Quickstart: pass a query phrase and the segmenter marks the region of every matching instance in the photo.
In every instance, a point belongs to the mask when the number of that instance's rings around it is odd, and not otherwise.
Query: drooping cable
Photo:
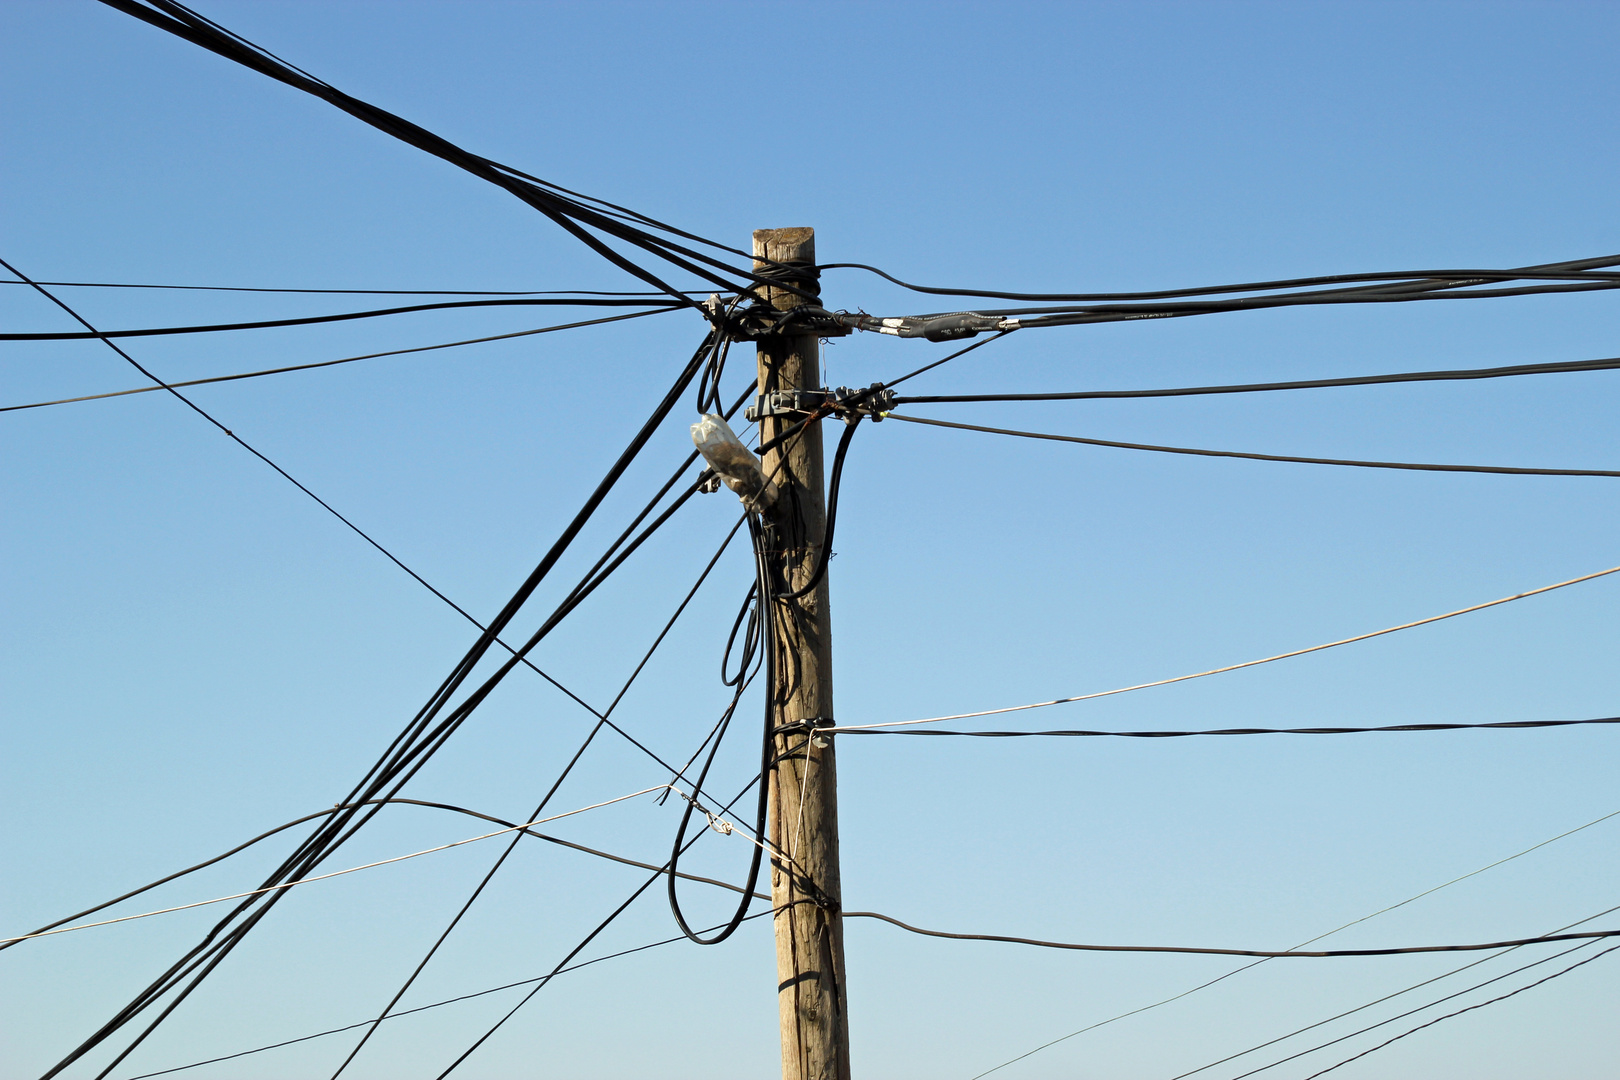
[[[934,295],[1004,299],[1037,302],[1105,302],[1154,300],[1362,283],[1480,282],[1520,278],[1556,279],[1590,269],[1620,264],[1620,255],[1510,270],[1457,269],[1445,270],[1413,270],[1330,275],[1153,291],[1097,293],[1037,293],[934,287],[907,282],[877,267],[859,263],[820,263],[820,270],[857,269],[871,273],[910,291]]]
[[[1549,845],[1619,816],[1620,810],[1616,810],[1453,878],[1323,932],[1298,944],[1295,948],[1302,948],[1415,902],[1440,891],[1528,855]],[[969,1080],[980,1080],[1015,1063],[1088,1032],[1172,1003],[1214,986],[1232,977],[1270,962],[1269,958],[1262,958],[1229,970],[1183,991],[1095,1022],[1048,1041],[975,1075]],[[1471,962],[1442,975],[1407,988],[1412,990],[1497,958],[1488,956]],[[1615,907],[1559,928],[1564,930],[1612,913]],[[1381,1004],[1381,999],[1368,1004]]]
[[[1570,469],[1399,462],[1293,456],[1137,443],[1000,428],[905,415],[889,411],[884,418],[917,424],[1037,440],[1180,455],[1390,470],[1461,473],[1620,478],[1620,470]]]
[[[515,1005],[504,1014],[464,1051],[433,1079],[444,1080],[526,1005],[570,961],[614,921],[649,888],[669,871],[667,865],[657,870],[632,892],[630,896],[588,933],[585,938],[566,955],[561,962]],[[719,810],[720,816],[726,813],[757,783],[763,788],[768,787],[763,772],[745,785],[732,800]],[[691,839],[684,850],[688,850],[707,833],[705,829]]]
[[[1508,950],[1500,955],[1483,957],[1410,985],[1303,1027],[1179,1074],[1170,1080],[1182,1080],[1335,1022],[1498,959],[1515,950]],[[1354,1031],[1248,1071],[1233,1079],[1252,1076],[1392,1023],[1579,950],[1590,949],[1601,943],[1601,939],[1586,941],[1413,1008]],[[1620,907],[1610,908],[1560,928],[1566,930],[1612,913]]]
[[[415,347],[378,352],[336,359],[184,381],[12,406],[0,406],[0,412],[16,411],[160,391],[170,388],[183,388],[335,366],[384,357],[411,354],[525,337],[571,329],[600,325],[669,312],[677,309],[666,307],[604,318],[561,324],[502,334]]]
[[[1571,720],[1543,720],[1471,723],[1427,723],[1358,727],[1260,728],[1237,728],[1194,730],[1156,730],[1134,731],[1092,730],[1002,731],[957,731],[925,728],[911,729],[842,729],[840,733],[859,735],[947,736],[984,738],[1063,737],[1110,737],[1146,739],[1210,736],[1297,735],[1332,735],[1372,733],[1528,729],[1620,724],[1620,716]]]
[[[748,684],[741,674],[750,664],[751,658],[744,656],[740,663],[733,696],[713,736],[711,748],[687,798],[673,842],[668,866],[667,895],[671,912],[684,935],[697,944],[712,945],[721,943],[733,934],[746,914],[762,863],[764,847],[757,842],[753,847],[742,899],[722,930],[710,936],[704,936],[693,930],[686,919],[679,902],[676,871],[692,814],[699,808],[705,782],[718,753],[727,728]],[[751,617],[761,627],[757,642],[763,650],[763,667],[766,690],[761,759],[761,777],[768,776],[773,748],[771,736],[775,702],[776,670],[774,620],[764,603],[771,590],[762,527],[752,513],[748,519],[754,556],[756,585],[752,592],[756,612]],[[766,834],[769,785],[762,781],[757,802],[755,835],[762,840]]]
[[[1620,949],[1618,945],[1612,946],[1528,985],[1520,987],[1506,994],[1449,1013],[1419,1025],[1377,1045],[1312,1074],[1303,1080],[1313,1080],[1344,1065],[1382,1049],[1399,1040],[1439,1023],[1471,1011],[1493,1005],[1568,974],[1577,969]]]
[[[341,803],[354,805],[379,796],[394,796],[537,643],[544,634],[534,635],[458,706],[441,717],[450,699],[576,537],[666,417],[697,372],[704,346],[700,347],[643,426],[544,557],[418,713]],[[213,970],[284,894],[275,893],[238,905],[198,943],[41,1078],[47,1080],[109,1038],[167,994],[170,1002],[97,1076],[101,1080],[141,1043]],[[265,886],[308,873],[372,818],[377,807],[340,813],[325,821],[264,881]]]
[[[248,1056],[366,1027],[374,1021],[368,1020],[208,1059],[134,1076],[127,1080],[144,1080]],[[395,1012],[388,1016],[391,1020],[540,982],[549,976],[537,976]],[[611,953],[556,970],[555,975],[567,974],[596,964],[687,940],[683,934]],[[748,915],[744,922],[774,914],[767,909]],[[721,929],[719,924],[704,932]]]
[[[559,306],[588,307],[646,307],[658,302],[644,298],[632,299],[582,298],[573,299],[543,298],[455,301],[316,316],[244,322],[83,332],[58,332],[0,333],[0,341],[55,341],[166,336],[291,327],[335,323],[429,311],[498,307]],[[662,305],[659,310],[679,310],[682,306],[670,302]]]
[[[620,689],[545,793],[530,818],[538,818],[604,726],[610,723],[609,718],[723,556],[741,524],[741,520],[726,533],[718,548]],[[365,1046],[379,1025],[391,1015],[394,1008],[420,975],[505,863],[525,833],[519,830],[514,836],[412,971],[399,987],[332,1075],[332,1080],[336,1080]],[[681,774],[671,776],[670,784],[676,783]]]
[[[846,456],[854,434],[864,416],[857,412],[847,422],[836,449],[828,486],[824,534],[821,544],[821,550],[814,569],[804,585],[795,590],[774,595],[776,600],[784,601],[797,599],[813,592],[826,574],[829,562],[833,555],[832,551],[842,475]]]
[[[1451,952],[1496,951],[1530,945],[1620,937],[1620,929],[1566,933],[1475,943],[1336,950],[1268,950],[1186,946],[1126,945],[1063,942],[1007,935],[949,932],[918,927],[882,913],[867,911],[843,911],[844,918],[867,918],[881,921],[918,935],[956,940],[983,941],[1073,951],[1125,953],[1159,953],[1258,957],[1272,959],[1373,957]]]
[[[101,0],[105,4],[246,67],[323,100],[375,128],[504,189],[538,211],[603,258],[686,306],[700,306],[686,292],[678,290],[613,247],[604,236],[638,249],[727,292],[751,291],[753,284],[772,284],[813,300],[813,294],[789,283],[772,283],[753,269],[732,265],[669,238],[678,237],[721,252],[739,254],[735,249],[704,239],[600,199],[585,196],[471,152],[399,116],[347,94],[173,0]],[[642,224],[666,235],[660,237],[644,229]]]
[[[1571,373],[1620,369],[1620,357],[1593,360],[1449,370],[1396,373],[1380,375],[1244,384],[1130,390],[1105,390],[1047,393],[1022,393],[895,396],[894,404],[1018,402],[1147,398],[1248,393],[1377,385],[1416,382],[1492,379],[1506,377]]]
[[[276,294],[436,296],[586,296],[635,298],[640,297],[666,297],[666,293],[593,290],[480,290],[458,289],[380,289],[257,287],[150,283],[128,283],[53,281],[40,280],[39,284],[52,287],[148,290],[166,290]],[[0,279],[0,285],[25,285],[23,281]],[[711,290],[687,290],[693,293],[706,293]]]

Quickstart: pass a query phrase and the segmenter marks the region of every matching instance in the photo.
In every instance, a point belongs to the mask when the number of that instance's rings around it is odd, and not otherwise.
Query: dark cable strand
[[[1435,472],[1620,478],[1620,470],[1565,469],[1378,461],[1280,455],[1137,443],[1007,429],[911,416],[890,412],[885,418],[912,423],[1030,439],[1169,454],[1376,469]]]
[[[434,719],[500,632],[548,573],[657,428],[696,373],[702,346],[586,503],[495,620],[368,773],[341,802],[351,804],[383,794],[394,795],[540,639],[535,636],[442,721]],[[177,996],[97,1077],[101,1080],[172,1012],[278,901],[281,891],[240,903],[195,946],[42,1078],[47,1080],[120,1029],[165,993],[178,987]],[[294,877],[305,876],[376,813],[375,808],[335,815],[316,830],[269,876],[266,887]]]
[[[377,289],[254,287],[171,284],[165,283],[120,283],[41,280],[39,284],[52,287],[258,293],[273,294],[364,295],[512,297],[549,296],[573,296],[630,298],[665,297],[665,293],[592,290],[479,290],[457,289]],[[23,281],[0,279],[0,285],[25,285]],[[687,290],[694,294],[706,294],[712,290]]]
[[[527,820],[538,819],[604,725],[610,724],[609,718],[724,554],[742,523],[741,519],[727,533],[718,548],[621,688],[546,792]],[[337,1080],[366,1044],[381,1022],[386,1019],[504,864],[524,835],[521,830],[515,834],[460,908],[332,1075],[332,1080]],[[680,778],[677,772],[671,779],[671,784]]]
[[[79,332],[0,333],[0,341],[53,341],[165,336],[279,328],[334,323],[428,311],[496,307],[529,306],[635,307],[645,307],[658,302],[646,299],[582,298],[575,299],[543,298],[454,301],[327,315],[233,323]],[[658,310],[679,310],[681,305],[667,303]]]
[[[364,1027],[373,1021],[362,1021],[353,1024],[217,1057],[131,1077],[126,1080],[144,1080],[268,1051]],[[393,1019],[497,993],[538,982],[547,976],[539,976],[517,981],[392,1013],[387,1019]],[[558,970],[555,975],[567,974],[595,964],[686,940],[683,934],[673,937],[596,957]],[[772,914],[769,909],[746,916],[745,922]],[[709,930],[720,929],[718,925]]]
[[[1068,737],[1172,738],[1206,736],[1297,735],[1331,735],[1396,732],[1429,732],[1433,731],[1527,729],[1620,724],[1620,716],[1571,720],[1544,720],[1474,723],[1426,723],[1363,727],[1259,728],[1229,728],[1225,729],[1120,731],[1078,729],[1037,731],[963,731],[928,729],[838,729],[839,734],[882,734],[987,738]]]
[[[1101,302],[1164,299],[1345,284],[1435,280],[1448,281],[1500,280],[1506,278],[1556,278],[1593,269],[1620,264],[1620,255],[1507,270],[1464,269],[1400,271],[1329,275],[1248,283],[1141,292],[1092,293],[1032,293],[933,287],[906,282],[876,267],[859,263],[823,263],[819,269],[858,269],[874,274],[910,291],[926,294],[1046,302]]]
[[[1189,1077],[1371,1008],[1505,956],[1517,949],[1511,949],[1497,955],[1485,956],[1382,996],[1327,1018],[1178,1075],[1170,1080],[1185,1080]],[[1251,1075],[1375,1029],[1454,998],[1577,950],[1593,947],[1598,941],[1586,941],[1463,990],[1430,1002],[1314,1048],[1271,1063],[1244,1075]],[[1567,930],[1620,910],[1619,905],[1561,927],[1556,932]],[[1237,969],[1241,971],[1269,961],[1263,959]]]
[[[0,412],[15,411],[158,391],[170,388],[183,388],[328,367],[384,357],[410,354],[525,337],[564,330],[600,325],[679,310],[669,307],[647,310],[597,319],[562,324],[509,333],[381,352],[229,375],[197,379],[21,405],[0,407]]]
[[[1208,947],[1111,945],[1059,942],[1013,936],[948,932],[917,927],[882,913],[866,911],[844,911],[844,918],[869,918],[882,921],[919,935],[957,940],[971,940],[1024,945],[1072,951],[1244,956],[1270,958],[1329,958],[1385,956],[1427,953],[1505,950],[1527,945],[1616,937],[1620,935],[1620,929],[1556,934],[1492,942],[1344,950],[1251,950]]]
[[[1132,390],[1111,390],[1047,393],[897,396],[894,404],[1012,402],[1144,398],[1247,393],[1344,387],[1414,382],[1488,379],[1507,377],[1620,369],[1620,357],[1591,360],[1467,369],[1397,373],[1381,375],[1263,383]]]
[[[1346,1065],[1361,1058],[1378,1051],[1393,1043],[1416,1033],[1453,1017],[1459,1017],[1466,1012],[1471,1012],[1475,1009],[1483,1009],[1487,1006],[1493,1006],[1499,1001],[1507,1001],[1508,997],[1514,997],[1524,993],[1528,989],[1535,989],[1539,986],[1566,975],[1579,967],[1585,967],[1594,960],[1600,960],[1608,955],[1620,946],[1610,946],[1597,954],[1575,963],[1571,963],[1570,967],[1563,968],[1562,972],[1555,972],[1519,988],[1497,997],[1493,997],[1488,1001],[1482,1001],[1462,1009],[1435,1018],[1426,1023],[1420,1023],[1415,1027],[1400,1033],[1390,1040],[1386,1040],[1351,1057],[1346,1057],[1345,1061],[1337,1062],[1318,1072],[1313,1072],[1305,1080],[1312,1080],[1336,1069],[1342,1065]]]
[[[667,864],[653,872],[632,894],[600,923],[560,961],[558,965],[480,1037],[445,1068],[434,1080],[442,1080],[457,1068],[531,1000],[575,956],[602,932],[640,896],[670,869]],[[763,773],[749,782],[719,813],[724,815],[757,783],[763,788],[768,788]],[[687,845],[688,850],[706,834],[707,830],[702,830]]]

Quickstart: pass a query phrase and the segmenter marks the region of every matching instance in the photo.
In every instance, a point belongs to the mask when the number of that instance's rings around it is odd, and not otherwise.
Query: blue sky
[[[1620,252],[1612,188],[1620,15],[1605,4],[464,4],[207,4],[205,13],[332,83],[490,157],[735,245],[760,226],[815,225],[822,260],[871,262],[910,280],[1020,290],[1130,290],[1363,270],[1530,264]],[[471,643],[468,624],[290,485],[175,401],[154,393],[0,415],[5,468],[1,936],[18,933],[189,864],[340,797]],[[863,427],[850,451],[832,577],[838,718],[858,724],[993,708],[1182,675],[1418,619],[1620,564],[1614,479],[1398,473],[1157,456],[891,424]],[[845,904],[944,929],[1099,942],[1285,948],[1618,810],[1612,728],[1307,738],[1015,741],[847,737],[840,756]],[[92,2],[0,7],[4,117],[0,256],[39,279],[329,288],[619,289],[637,286],[513,198],[313,100]],[[479,618],[497,611],[621,448],[704,332],[695,316],[671,316],[196,389],[195,399]],[[1009,718],[993,726],[1119,728],[1356,725],[1597,717],[1615,715],[1618,575],[1452,621],[1253,670]],[[913,382],[918,394],[1134,388],[1574,360],[1614,355],[1615,298],[1593,295],[1269,312],[1020,332]],[[1097,437],[1312,456],[1620,469],[1613,418],[1620,373],[1174,400],[917,407],[920,415]],[[854,1067],[864,1076],[967,1078],[1069,1032],[1178,993],[1239,965],[1215,958],[1091,955],[928,939],[852,919],[848,941]],[[492,841],[300,888],[115,1076],[122,1078],[363,1020],[384,1002],[495,855]],[[777,1058],[772,945],[763,919],[716,949],[671,945],[560,977],[458,1071],[464,1077],[772,1074]],[[1278,961],[1038,1053],[997,1077],[1169,1078],[1459,966],[1453,957]],[[0,954],[0,1074],[38,1076],[211,925],[205,908],[30,942]],[[1614,958],[1403,1040],[1335,1076],[1593,1076],[1616,1057]],[[403,1003],[408,1008],[543,973],[637,884],[636,871],[524,845]],[[1331,938],[1343,948],[1496,939],[1543,933],[1620,903],[1616,817]],[[540,664],[593,703],[608,701],[734,519],[734,502],[696,499],[538,652]],[[536,677],[516,672],[408,792],[510,818],[528,811],[586,730],[587,715]],[[181,380],[524,329],[564,317],[487,309],[268,331],[135,340],[127,348],[164,379]],[[731,550],[616,714],[660,753],[685,757],[723,706],[718,657],[750,570]],[[285,318],[366,306],[352,298],[63,290],[100,327]],[[505,993],[390,1022],[348,1072],[353,1078],[433,1075],[516,999]],[[5,343],[5,405],[135,387],[141,377],[99,343]],[[688,450],[684,404],[517,624],[526,634]],[[645,798],[557,824],[558,834],[656,863],[676,817]],[[340,852],[336,869],[477,835],[476,820],[399,808]],[[1230,1077],[1546,955],[1524,950],[1200,1076]],[[565,810],[662,782],[656,767],[622,742],[601,741],[557,796]],[[948,348],[866,335],[827,346],[828,381],[862,386],[915,368]],[[338,1035],[178,1075],[266,1079],[331,1070],[350,1044]],[[282,849],[245,855],[117,909],[132,914],[256,885]],[[1414,1024],[1557,970],[1557,961],[1260,1075],[1301,1078]],[[826,276],[828,306],[899,315],[943,306],[849,271]],[[676,932],[656,888],[584,955],[634,948]],[[21,287],[0,286],[2,321],[19,331],[72,327]],[[737,879],[749,854],[739,838],[695,848],[694,870]],[[749,778],[749,739],[736,737],[716,767],[734,787]],[[724,901],[692,891],[694,917],[720,919]]]

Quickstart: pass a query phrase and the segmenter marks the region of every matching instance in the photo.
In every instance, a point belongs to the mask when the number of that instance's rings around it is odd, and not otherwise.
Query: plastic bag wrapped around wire
[[[708,413],[690,427],[693,442],[707,463],[727,486],[739,495],[748,511],[756,513],[771,505],[776,499],[776,489],[765,476],[760,461],[735,434],[725,419],[718,414]]]

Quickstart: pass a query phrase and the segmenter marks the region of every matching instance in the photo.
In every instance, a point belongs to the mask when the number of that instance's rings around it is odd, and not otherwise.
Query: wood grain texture
[[[835,749],[815,746],[803,733],[775,738],[777,764],[771,775],[769,834],[773,851],[771,888],[774,909],[784,1080],[849,1080],[848,1027],[838,847]],[[781,494],[766,516],[771,561],[790,592],[807,583],[821,554],[825,531],[822,436],[819,422],[764,458],[765,473],[773,476]],[[773,603],[778,645],[776,723],[833,717],[828,581],[825,576],[816,589],[800,599]],[[758,352],[759,389],[820,388],[819,343],[813,334],[762,340]],[[756,260],[815,263],[814,230],[807,228],[759,230],[752,235]],[[805,302],[794,293],[772,288],[766,293],[774,307],[784,311]],[[767,441],[792,423],[792,419],[767,417],[760,424]]]

